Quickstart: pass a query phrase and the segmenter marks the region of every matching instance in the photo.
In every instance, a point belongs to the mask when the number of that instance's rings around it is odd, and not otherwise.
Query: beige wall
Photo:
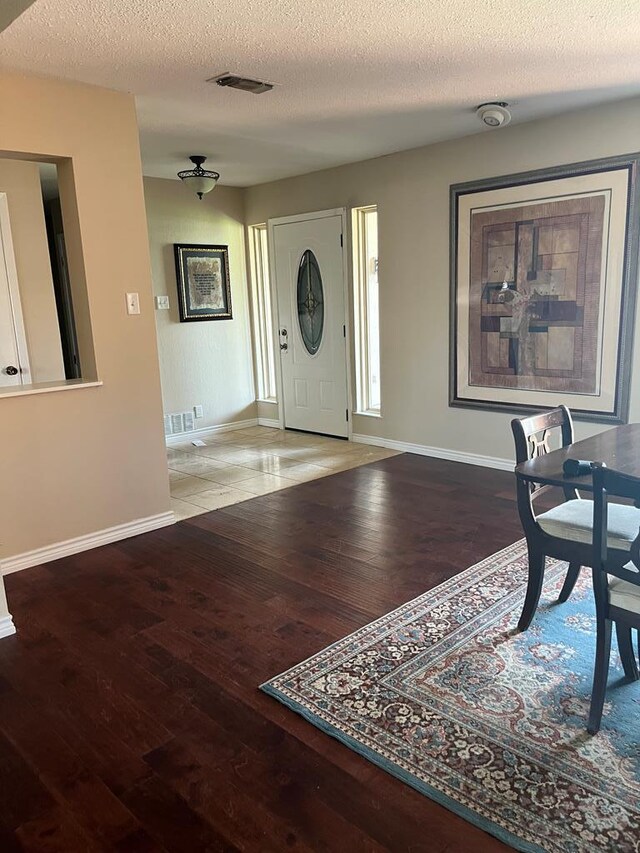
[[[13,246],[17,270],[21,304],[26,334],[31,373],[30,382],[37,383],[64,379],[65,375],[49,254],[38,165],[32,162],[0,159],[0,191],[7,194]]]
[[[34,0],[3,0],[0,10],[0,32],[7,27],[24,11],[36,1]]]
[[[246,207],[247,223],[258,223],[274,217],[344,206],[379,205],[379,230],[381,323],[381,378],[383,419],[354,416],[354,431],[412,443],[511,459],[510,415],[449,408],[448,399],[449,301],[449,186],[455,183],[640,150],[640,100],[632,99],[551,119],[538,121],[303,176],[253,187],[247,191]],[[640,421],[640,372],[633,366],[630,420]],[[605,428],[600,425],[578,424],[577,433],[582,437]],[[260,416],[272,417],[276,407],[260,404]]]
[[[162,430],[162,413],[148,247],[136,118],[133,97],[92,87],[2,73],[0,77],[0,152],[26,152],[40,159],[47,156],[71,158],[60,173],[61,189],[75,183],[76,200],[66,200],[65,229],[76,211],[79,230],[73,229],[69,260],[87,281],[86,307],[91,316],[96,373],[104,386],[20,397],[0,397],[0,440],[4,449],[0,462],[0,559],[169,510],[169,496]],[[126,291],[139,291],[142,314],[129,317],[124,309]]]
[[[188,411],[196,405],[203,405],[204,417],[194,422],[197,429],[256,417],[256,408],[252,363],[244,237],[244,190],[220,186],[200,200],[177,180],[144,178],[154,294],[169,296],[170,310],[156,310],[156,319],[164,409],[165,413]],[[173,243],[228,245],[233,319],[225,320],[179,323]]]

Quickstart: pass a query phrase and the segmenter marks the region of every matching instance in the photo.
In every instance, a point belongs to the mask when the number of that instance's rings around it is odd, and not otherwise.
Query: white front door
[[[25,380],[28,370],[24,331],[17,282],[17,275],[10,230],[6,194],[0,192],[0,388],[21,385]]]
[[[279,339],[282,370],[282,390],[285,427],[344,437],[348,435],[348,411],[344,279],[342,248],[342,215],[333,213],[302,216],[299,220],[272,221],[273,244],[272,249],[278,303]]]

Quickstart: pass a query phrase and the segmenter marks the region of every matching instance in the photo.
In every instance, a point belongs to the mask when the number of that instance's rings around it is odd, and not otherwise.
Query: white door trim
[[[347,426],[347,440],[352,441],[353,429],[352,368],[350,307],[349,270],[348,260],[350,249],[350,243],[348,229],[347,209],[343,207],[303,214],[272,218],[267,221],[269,260],[269,280],[272,304],[276,307],[273,316],[274,363],[276,364],[276,387],[279,415],[278,420],[280,430],[285,428],[282,364],[279,348],[280,337],[279,330],[279,307],[276,280],[276,272],[274,246],[274,227],[280,225],[325,218],[340,216],[343,237],[342,258],[344,298],[344,323],[346,332],[345,341],[345,356],[347,392],[347,401],[349,409],[349,416]]]
[[[1,260],[4,264],[9,290],[9,297],[13,318],[13,324],[21,373],[22,384],[31,384],[31,376],[26,335],[21,305],[18,277],[12,238],[7,194],[0,191],[0,248]]]

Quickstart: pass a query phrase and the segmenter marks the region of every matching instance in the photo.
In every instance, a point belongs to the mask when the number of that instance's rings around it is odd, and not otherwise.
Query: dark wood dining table
[[[640,424],[634,423],[617,426],[589,438],[575,442],[563,448],[555,450],[516,466],[515,471],[517,477],[523,480],[545,485],[576,488],[581,491],[593,492],[592,474],[578,476],[568,476],[563,473],[563,462],[568,459],[577,459],[604,464],[608,467],[636,477],[640,477]]]

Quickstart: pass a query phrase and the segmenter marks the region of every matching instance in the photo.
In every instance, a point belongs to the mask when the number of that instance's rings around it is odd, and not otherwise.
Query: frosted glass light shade
[[[190,158],[195,168],[178,172],[178,176],[188,188],[189,187],[201,200],[203,195],[213,190],[220,176],[218,172],[203,169],[202,164],[206,161],[206,157],[202,155],[192,155]]]

